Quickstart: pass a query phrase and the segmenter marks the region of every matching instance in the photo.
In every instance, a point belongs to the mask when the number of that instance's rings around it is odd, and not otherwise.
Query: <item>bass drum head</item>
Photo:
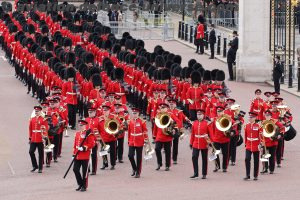
[[[243,138],[240,134],[237,142],[237,146],[241,146],[239,145],[243,144]]]
[[[297,133],[297,132],[293,127],[292,125],[291,125],[288,130],[289,131],[286,131],[284,135],[284,139],[285,141],[289,141],[295,138],[295,137]]]

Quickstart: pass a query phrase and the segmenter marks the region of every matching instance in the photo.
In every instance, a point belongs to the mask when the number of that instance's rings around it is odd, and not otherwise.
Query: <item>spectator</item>
[[[273,76],[274,86],[275,92],[280,93],[280,80],[284,72],[284,70],[283,63],[281,63],[280,58],[281,57],[277,55],[275,59],[275,63],[273,71]]]
[[[209,34],[209,41],[211,53],[211,55],[210,59],[214,59],[215,46],[216,40],[216,36],[214,28],[214,24],[211,24],[211,30]]]

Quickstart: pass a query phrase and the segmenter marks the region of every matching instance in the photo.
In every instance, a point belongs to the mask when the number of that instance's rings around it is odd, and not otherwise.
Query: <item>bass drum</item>
[[[243,139],[242,135],[237,136],[239,137],[237,141],[237,146],[239,146],[243,144]]]
[[[297,132],[293,127],[291,124],[290,126],[286,127],[286,131],[284,135],[284,139],[285,141],[289,141],[295,138],[295,137],[297,133]]]

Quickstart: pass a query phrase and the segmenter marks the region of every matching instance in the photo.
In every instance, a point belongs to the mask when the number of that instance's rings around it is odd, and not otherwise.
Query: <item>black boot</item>
[[[108,167],[108,164],[106,163],[99,169],[103,170]]]
[[[195,174],[189,178],[194,179],[198,178],[198,174]]]
[[[250,180],[250,176],[246,176],[244,179],[245,181]]]
[[[35,172],[38,168],[39,167],[34,167],[31,171],[31,172]]]
[[[77,191],[81,190],[82,186],[80,184],[76,190]]]
[[[134,169],[131,175],[131,176],[135,176],[136,172]]]

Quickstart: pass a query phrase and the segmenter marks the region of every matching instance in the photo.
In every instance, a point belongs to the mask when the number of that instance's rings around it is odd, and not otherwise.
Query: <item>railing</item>
[[[178,28],[178,38],[187,42],[194,44],[195,37],[195,33],[196,25],[192,24],[185,23],[181,21],[179,21]],[[216,30],[217,41],[216,55],[222,55],[225,59],[227,56],[227,49],[228,45],[232,38],[230,34]],[[209,31],[206,31],[204,35],[204,45],[206,50],[210,49],[209,48],[209,40],[208,42],[209,36]]]

